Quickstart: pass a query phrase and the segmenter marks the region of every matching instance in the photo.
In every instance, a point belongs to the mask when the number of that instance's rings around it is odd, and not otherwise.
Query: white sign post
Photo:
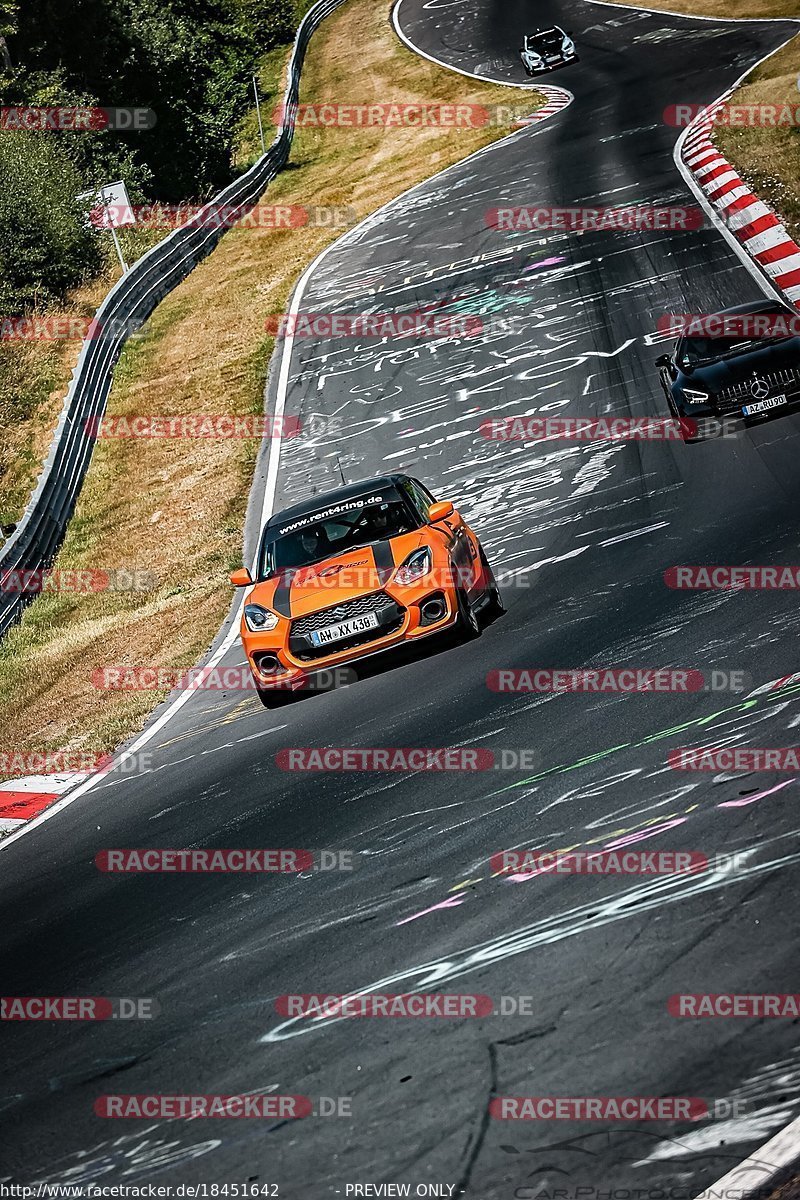
[[[136,225],[136,219],[123,181],[117,181],[93,191],[79,195],[77,199],[87,201],[87,224],[93,229],[108,229],[111,233],[117,254],[124,274],[129,270],[124,258],[116,230],[121,227]]]
[[[266,153],[265,141],[261,114],[259,93],[257,77],[253,75],[253,84],[258,123],[259,132],[262,150],[262,155]]]

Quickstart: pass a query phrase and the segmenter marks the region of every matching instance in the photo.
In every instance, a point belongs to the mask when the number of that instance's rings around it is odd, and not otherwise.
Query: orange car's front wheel
[[[507,611],[498,585],[492,569],[488,562],[482,547],[480,547],[480,559],[488,585],[487,590],[490,595],[484,611],[490,621],[502,615]]]
[[[474,639],[480,636],[481,628],[477,615],[469,601],[466,591],[460,587],[457,591],[457,618],[454,626],[458,640],[466,642]]]

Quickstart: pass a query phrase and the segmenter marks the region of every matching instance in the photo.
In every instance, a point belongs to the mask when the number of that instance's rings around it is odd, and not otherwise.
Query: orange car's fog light
[[[445,597],[442,593],[437,593],[424,600],[420,606],[421,617],[420,622],[421,625],[430,625],[444,618],[447,612],[447,605]]]
[[[254,655],[253,661],[259,673],[265,676],[283,673],[286,669],[281,663],[276,654],[267,652]]]

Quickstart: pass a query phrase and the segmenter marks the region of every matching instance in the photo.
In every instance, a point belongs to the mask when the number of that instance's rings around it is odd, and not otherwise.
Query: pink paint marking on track
[[[530,265],[524,268],[525,273],[545,267],[557,265],[567,261],[565,257],[552,257]]]
[[[784,781],[768,789],[740,799],[731,801],[723,802],[716,806],[719,808],[738,808],[747,806],[775,793],[797,781],[795,777]]]
[[[646,830],[639,831],[625,836],[608,843],[601,849],[604,851],[612,851],[631,844],[642,841],[685,823],[687,818],[683,817],[672,820]]]

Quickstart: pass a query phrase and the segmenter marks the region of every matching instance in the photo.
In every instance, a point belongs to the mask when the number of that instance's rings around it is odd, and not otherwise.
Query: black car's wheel
[[[664,389],[669,408],[671,418],[677,422],[680,430],[682,440],[684,444],[694,444],[707,440],[701,432],[698,436],[699,423],[696,419],[686,417],[679,412],[670,393],[665,387]]]
[[[492,569],[481,546],[480,553],[480,560],[484,570],[489,579],[489,585],[487,589],[489,598],[484,609],[485,614],[490,621],[502,615],[507,611],[498,585]]]
[[[683,442],[687,445],[697,444],[708,440],[707,436],[702,430],[702,423],[693,418],[688,418],[684,416],[678,418]]]
[[[458,613],[455,628],[459,641],[469,641],[479,637],[481,630],[479,620],[471,605],[464,589],[458,588],[457,595]]]

